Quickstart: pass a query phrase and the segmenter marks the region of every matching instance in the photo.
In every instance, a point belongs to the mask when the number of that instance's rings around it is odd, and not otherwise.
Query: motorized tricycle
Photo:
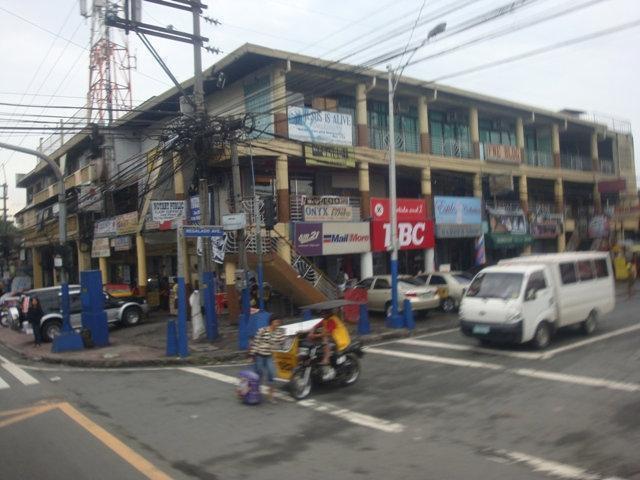
[[[360,359],[363,355],[362,347],[360,342],[351,340],[347,327],[337,315],[332,315],[330,319],[332,323],[331,339],[328,343],[330,350],[329,365],[322,365],[325,346],[322,342],[313,338],[313,332],[322,327],[323,317],[318,317],[308,320],[283,326],[286,337],[280,351],[273,353],[278,377],[288,381],[291,395],[297,400],[301,400],[309,396],[313,385],[328,384],[347,386],[354,384],[360,376]],[[356,303],[343,300],[335,300],[302,307],[306,309],[325,312]]]

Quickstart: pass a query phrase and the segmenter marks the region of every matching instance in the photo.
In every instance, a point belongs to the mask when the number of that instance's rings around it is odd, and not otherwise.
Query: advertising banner
[[[336,168],[354,168],[356,163],[355,158],[355,153],[353,147],[313,144],[304,144],[304,153],[306,164],[312,166],[324,166]]]
[[[518,147],[513,145],[491,144],[484,143],[484,159],[490,161],[517,164],[521,163],[521,151]]]
[[[348,223],[336,222],[326,222],[322,224],[322,251],[323,255],[332,255],[362,253],[370,251],[370,231],[368,222],[352,222]]]
[[[82,185],[79,187],[78,198],[78,208],[80,211],[93,212],[102,212],[103,205],[102,194],[96,185]]]
[[[115,251],[127,251],[131,250],[132,244],[130,236],[122,236],[111,239],[111,245]]]
[[[321,111],[305,107],[290,106],[288,109],[288,135],[290,139],[313,143],[320,143],[351,146],[353,145],[353,124],[351,115],[335,112]]]
[[[349,197],[333,196],[328,195],[324,196],[302,196],[301,200],[303,212],[303,219],[308,222],[348,221],[353,221],[353,209],[349,204]]]
[[[114,217],[96,221],[94,224],[94,238],[105,238],[117,235],[116,234],[116,229],[115,218]]]
[[[315,256],[322,255],[322,223],[308,223],[296,222],[294,225],[294,245],[298,253],[305,256]]]
[[[423,220],[419,221],[404,221],[398,222],[398,229],[397,236],[400,250],[425,249],[433,248],[435,244],[434,233],[434,225],[432,220]],[[371,251],[376,252],[386,251],[390,248],[391,242],[391,232],[390,223],[379,221],[371,221]]]
[[[108,238],[94,238],[92,244],[92,252],[91,254],[92,258],[110,257],[110,246]]]
[[[534,238],[554,238],[563,232],[563,215],[561,214],[546,212],[537,212],[530,215],[530,221],[531,233]]]
[[[426,201],[423,199],[414,199],[398,198],[396,202],[397,210],[397,219],[399,223],[401,221],[406,222],[425,221],[427,217],[426,210]],[[372,221],[386,222],[390,222],[390,214],[389,199],[385,198],[372,198],[370,202]]]
[[[136,211],[123,214],[115,217],[116,235],[122,235],[133,234],[137,232],[138,224],[138,213],[139,212]]]
[[[520,209],[504,209],[500,208],[496,209],[488,208],[489,223],[491,233],[499,233],[515,235],[528,235],[528,224],[524,212]]]
[[[151,212],[152,220],[158,222],[163,222],[173,220],[179,218],[185,218],[185,202],[182,200],[170,200],[166,201],[151,201]]]
[[[436,225],[444,224],[463,225],[482,224],[482,219],[481,202],[479,198],[474,197],[434,196],[434,213]]]

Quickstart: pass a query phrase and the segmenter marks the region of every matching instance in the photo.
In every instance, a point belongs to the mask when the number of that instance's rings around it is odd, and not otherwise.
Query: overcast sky
[[[640,0],[528,0],[531,5],[503,18],[456,34],[461,25],[510,2],[506,0],[428,0],[418,0],[339,0],[204,0],[209,7],[205,14],[221,21],[221,27],[203,23],[203,34],[211,39],[210,44],[227,53],[247,42],[335,60],[345,58],[348,63],[364,63],[381,54],[404,46],[412,35],[413,40],[420,42],[431,28],[441,21],[448,22],[447,32],[431,41],[415,54],[413,61],[466,41],[510,27],[514,29],[548,13],[589,3],[593,6],[486,41],[408,67],[404,74],[427,80],[436,79],[461,70],[620,25],[640,18]],[[631,121],[634,133],[640,125],[640,28],[636,27],[596,39],[471,74],[446,79],[441,83],[554,110],[566,107],[603,113]],[[88,50],[90,22],[79,15],[79,0],[0,0],[0,54],[2,77],[0,84],[0,103],[82,106],[88,89]],[[170,81],[136,38],[131,35],[131,53],[136,56],[137,69],[132,75],[134,101],[138,103],[171,87]],[[0,150],[0,165],[5,164],[11,214],[25,205],[25,191],[15,188],[15,173],[29,171],[36,163],[32,157]],[[192,75],[192,54],[188,45],[153,38],[153,44],[180,81]],[[190,16],[164,7],[144,3],[143,21],[185,30],[190,29]],[[52,119],[36,115],[69,115],[70,111],[0,105],[0,124],[7,127],[17,118],[39,121]],[[41,134],[0,133],[0,141],[36,148]],[[204,53],[204,67],[222,57]],[[406,23],[416,21],[419,15],[424,24],[413,30]],[[438,19],[437,14],[454,5],[460,7]],[[31,113],[30,117],[19,117],[25,112]],[[634,148],[640,152],[637,137]],[[395,28],[400,34],[391,35]]]

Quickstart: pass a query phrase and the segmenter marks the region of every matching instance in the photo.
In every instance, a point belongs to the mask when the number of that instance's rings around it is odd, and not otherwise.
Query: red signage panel
[[[396,202],[397,210],[397,218],[398,222],[404,221],[408,222],[423,221],[427,219],[427,214],[426,201],[423,199],[414,199],[398,198]],[[389,222],[390,220],[389,198],[371,198],[370,203],[372,221]]]
[[[433,248],[435,244],[434,229],[434,225],[432,220],[420,220],[416,221],[398,221],[398,240],[400,250],[422,249],[421,250]],[[376,252],[387,251],[391,244],[391,232],[390,223],[381,221],[371,221],[371,241],[372,251]]]

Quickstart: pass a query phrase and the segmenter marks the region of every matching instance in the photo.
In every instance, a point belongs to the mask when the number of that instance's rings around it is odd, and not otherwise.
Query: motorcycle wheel
[[[293,397],[297,400],[301,400],[309,396],[312,387],[311,382],[311,371],[305,380],[305,374],[308,367],[300,367],[295,369],[289,383],[290,392]]]
[[[344,362],[341,369],[342,371],[342,385],[345,386],[353,385],[358,379],[360,375],[360,367],[358,358],[353,354],[347,354]]]

